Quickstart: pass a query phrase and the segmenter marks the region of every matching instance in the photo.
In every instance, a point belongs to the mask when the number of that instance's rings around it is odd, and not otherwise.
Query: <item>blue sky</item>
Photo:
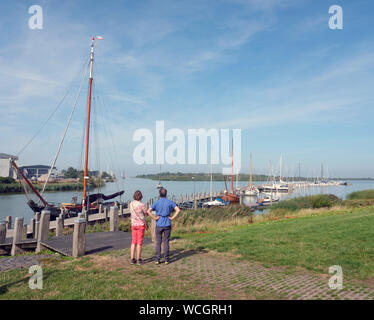
[[[165,120],[166,128],[218,128],[242,128],[242,172],[249,171],[249,152],[253,154],[255,172],[267,174],[269,160],[273,161],[276,172],[281,152],[284,159],[284,173],[294,175],[301,160],[302,175],[318,175],[322,161],[330,176],[351,177],[374,177],[373,120],[374,84],[374,3],[369,0],[342,1],[338,0],[269,0],[103,1],[49,0],[45,1],[1,1],[0,6],[0,108],[2,116],[0,130],[0,152],[17,154],[59,102],[71,83],[71,92],[57,113],[34,141],[20,156],[21,164],[49,164],[52,160],[80,84],[80,70],[89,53],[90,37],[100,34],[105,39],[97,43],[95,90],[97,109],[105,107],[104,111],[97,111],[99,142],[92,150],[91,168],[126,170],[129,175],[159,171],[156,165],[137,166],[133,161],[132,152],[137,143],[132,141],[132,133],[138,128],[154,129],[156,120]],[[82,94],[60,157],[56,167],[79,166],[86,94]],[[44,16],[43,30],[29,30],[28,25],[28,7],[33,4],[42,5]],[[344,30],[329,30],[329,6],[342,5],[344,13]],[[163,171],[206,171],[209,166],[164,166]],[[107,130],[100,123],[102,117],[108,121]]]

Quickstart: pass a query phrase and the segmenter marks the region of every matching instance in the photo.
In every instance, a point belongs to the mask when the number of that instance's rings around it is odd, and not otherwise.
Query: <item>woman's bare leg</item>
[[[136,245],[135,244],[131,244],[131,259],[134,259],[135,257],[135,247]]]
[[[137,248],[137,259],[140,260],[141,258],[142,245],[138,245]]]

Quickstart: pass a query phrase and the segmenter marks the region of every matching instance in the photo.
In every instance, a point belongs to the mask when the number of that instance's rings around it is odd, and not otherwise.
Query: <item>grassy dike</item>
[[[281,270],[285,276],[296,273],[314,274],[317,276],[328,275],[328,268],[333,265],[339,265],[343,268],[345,283],[372,283],[374,277],[374,206],[351,201],[364,200],[369,202],[373,199],[363,199],[356,195],[354,199],[339,201],[332,197],[332,203],[325,207],[288,210],[284,208],[275,208],[266,214],[253,216],[247,207],[235,206],[194,211],[184,210],[173,224],[171,250],[185,256],[177,263],[159,267],[153,265],[154,250],[152,245],[145,246],[143,257],[148,263],[141,267],[129,265],[129,249],[107,252],[75,260],[71,258],[45,259],[43,268],[45,279],[43,290],[29,290],[27,270],[14,270],[0,273],[0,299],[160,299],[263,298],[283,298],[276,295],[265,296],[261,288],[250,288],[249,295],[238,297],[217,284],[210,287],[204,283],[191,279],[191,273],[178,271],[185,264],[188,271],[200,264],[202,275],[206,273],[203,261],[215,256],[214,264],[225,266],[247,263],[249,267],[255,263],[270,269]],[[104,231],[108,230],[108,223],[87,228],[87,232]],[[120,221],[120,230],[128,231],[130,227],[129,220],[124,219]],[[193,260],[200,252],[206,252],[199,261]],[[173,275],[173,281],[168,281],[168,272]],[[308,203],[321,203],[320,199]],[[305,205],[305,199],[298,200]],[[243,281],[248,277],[243,275]]]

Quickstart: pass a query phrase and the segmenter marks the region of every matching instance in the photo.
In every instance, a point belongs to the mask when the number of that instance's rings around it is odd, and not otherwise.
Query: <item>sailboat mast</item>
[[[232,142],[232,169],[231,184],[231,191],[233,192],[234,189],[233,184],[234,167],[234,152],[233,143],[233,139]]]
[[[210,174],[210,197],[212,197],[212,182],[213,178],[212,165],[212,161],[211,159]]]
[[[89,178],[88,175],[88,161],[89,147],[90,127],[90,123],[91,103],[92,87],[93,77],[93,73],[94,51],[94,37],[92,37],[91,50],[90,62],[89,83],[88,97],[87,116],[86,137],[85,158],[84,176],[83,189],[83,202],[86,198],[87,192],[87,182]]]
[[[252,154],[250,154],[250,187],[252,187]]]

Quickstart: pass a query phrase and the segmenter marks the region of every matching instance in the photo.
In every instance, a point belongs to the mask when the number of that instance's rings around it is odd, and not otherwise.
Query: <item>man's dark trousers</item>
[[[161,254],[161,248],[162,236],[163,234],[164,254],[165,261],[169,262],[169,243],[171,231],[171,226],[167,227],[160,227],[156,226],[156,231],[155,229],[156,237],[156,260],[160,262]]]

